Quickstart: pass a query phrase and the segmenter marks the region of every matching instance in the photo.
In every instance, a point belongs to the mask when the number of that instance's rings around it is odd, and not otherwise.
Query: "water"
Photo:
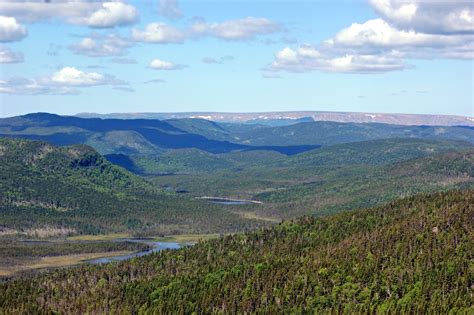
[[[156,242],[144,239],[122,239],[119,241],[137,242],[144,243],[152,247],[148,250],[120,256],[104,257],[91,260],[88,260],[87,263],[94,264],[101,264],[125,260],[146,255],[163,250],[170,249],[178,249],[186,245],[174,242]]]
[[[247,200],[243,200],[226,198],[212,197],[197,197],[197,199],[202,199],[208,201],[209,203],[227,205],[242,205],[257,204],[261,204],[261,202],[257,201]]]
[[[209,203],[217,204],[228,205],[246,205],[251,204],[251,202],[245,201],[224,201],[226,200],[218,201],[210,200]]]

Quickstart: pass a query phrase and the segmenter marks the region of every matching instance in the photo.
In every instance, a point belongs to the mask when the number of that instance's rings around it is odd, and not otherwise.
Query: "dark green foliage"
[[[218,154],[214,154],[196,149],[169,150],[159,155],[139,155],[121,156],[125,161],[118,161],[119,165],[132,167],[138,173],[150,175],[157,174],[207,174],[219,171],[240,171],[250,168],[275,172],[280,168],[311,168],[331,166],[362,165],[380,165],[394,163],[411,159],[440,153],[464,150],[474,146],[467,142],[430,140],[412,139],[384,139],[352,143],[342,144],[324,147],[291,156],[286,156],[273,151],[247,151]]]
[[[160,234],[165,233],[235,231],[245,227],[250,227],[259,222],[241,218],[217,205],[211,205],[206,202],[165,192],[145,180],[110,163],[90,147],[82,145],[58,148],[44,142],[8,139],[0,139],[0,228],[8,228],[23,233],[25,229],[50,228],[60,229],[67,227],[75,233],[95,234],[116,231],[139,231],[143,234]]]
[[[165,121],[153,119],[89,119],[40,113],[8,118],[0,119],[0,135],[7,137],[19,137],[47,141],[56,145],[85,144],[91,145],[102,154],[155,155],[169,149],[179,149],[194,148],[213,153],[224,153],[249,150],[269,150],[289,154],[293,154],[309,150],[311,145],[322,146],[379,139],[400,138],[407,138],[466,141],[474,144],[474,129],[469,127],[429,126],[406,126],[370,123],[342,123],[321,121],[300,123],[287,126],[274,127],[259,125],[235,124],[220,124],[200,119],[176,119]]]
[[[407,126],[376,123],[344,123],[321,121],[295,124],[288,126],[276,127],[258,126],[250,127],[245,125],[227,124],[225,126],[240,143],[245,143],[251,145],[277,145],[281,146],[288,145],[317,144],[324,146],[345,143],[380,139],[399,138],[438,139],[447,139],[474,142],[474,129],[470,127],[418,126]]]
[[[277,218],[290,218],[307,214],[316,215],[334,214],[339,211],[379,205],[392,200],[422,192],[432,192],[457,188],[474,188],[474,151],[470,145],[465,146],[461,143],[412,139],[390,139],[371,141],[327,147],[290,157],[275,157],[264,161],[254,158],[255,162],[244,167],[230,170],[218,170],[214,172],[149,178],[158,185],[165,185],[176,190],[185,190],[191,195],[207,195],[260,200],[264,203],[250,209],[262,216]],[[242,152],[239,157],[243,161]]]
[[[98,266],[84,266],[6,283],[0,286],[0,309],[8,313],[139,313],[271,313],[405,313],[428,314],[473,313],[472,292],[474,245],[473,223],[474,217],[474,191],[466,190],[415,196],[376,208],[356,211],[318,219],[308,217],[284,222],[272,228],[228,236],[179,250],[162,252],[124,262]]]

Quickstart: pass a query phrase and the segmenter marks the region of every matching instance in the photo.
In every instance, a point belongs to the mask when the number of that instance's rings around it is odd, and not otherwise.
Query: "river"
[[[134,257],[138,257],[168,249],[178,249],[184,246],[187,246],[191,244],[186,244],[174,242],[159,242],[153,241],[146,239],[121,239],[116,241],[138,242],[147,244],[151,247],[149,250],[138,252],[132,253],[127,255],[106,257],[99,258],[86,261],[87,263],[94,264],[101,264],[113,262],[126,260]]]

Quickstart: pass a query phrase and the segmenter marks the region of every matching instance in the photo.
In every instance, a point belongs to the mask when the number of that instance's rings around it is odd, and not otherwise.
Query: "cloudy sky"
[[[222,0],[218,1],[178,0],[111,1],[73,0],[0,0],[0,117],[42,111],[66,114],[84,112],[162,112],[185,111],[225,111],[229,112],[256,111],[307,110],[444,114],[473,116],[474,3],[470,0],[322,0],[318,1]]]

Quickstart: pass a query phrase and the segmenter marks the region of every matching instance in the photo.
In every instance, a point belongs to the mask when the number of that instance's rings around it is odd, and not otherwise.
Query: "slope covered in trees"
[[[233,231],[252,226],[255,222],[241,217],[228,211],[220,206],[166,192],[156,187],[142,178],[112,164],[90,147],[81,145],[59,148],[44,142],[14,139],[0,139],[0,228],[13,233],[27,233],[35,229],[50,229],[53,237],[54,231],[72,233],[100,233],[116,231],[139,231],[156,235],[164,233],[188,232]]]
[[[272,228],[227,236],[175,251],[162,252],[124,262],[100,266],[90,266],[58,271],[30,279],[24,278],[0,285],[0,309],[10,313],[21,312],[25,313],[110,312],[129,313],[143,311],[162,313],[262,313],[341,312],[380,313],[387,311],[394,313],[468,313],[473,311],[472,294],[474,243],[473,225],[474,215],[474,190],[466,190],[415,196],[390,203],[381,207],[356,211],[318,219],[308,217],[284,222]]]

